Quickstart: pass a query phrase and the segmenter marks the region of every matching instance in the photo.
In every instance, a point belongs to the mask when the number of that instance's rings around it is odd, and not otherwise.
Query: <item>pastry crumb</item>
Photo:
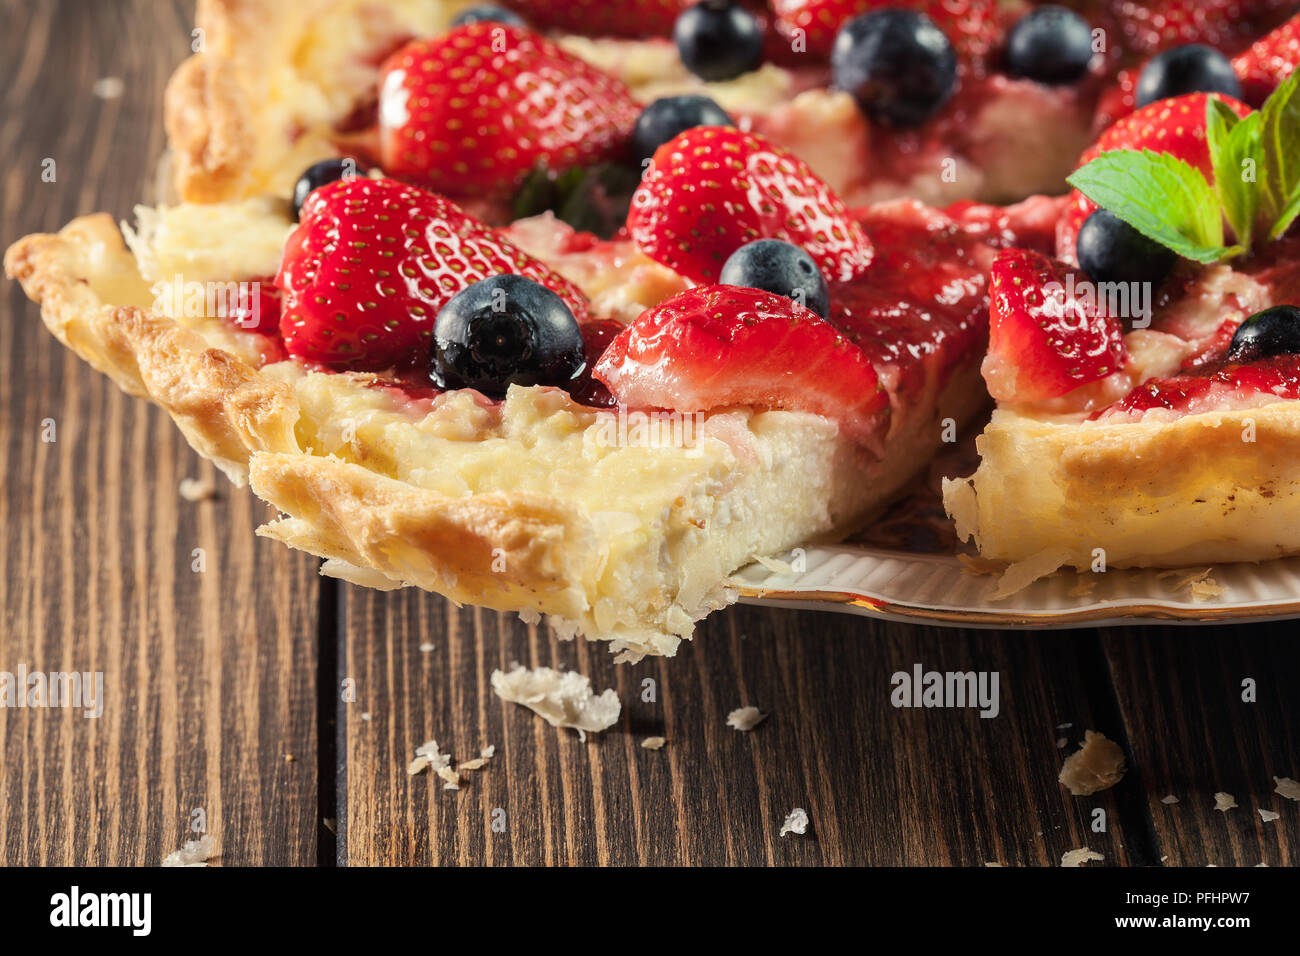
[[[200,839],[193,841],[186,841],[181,849],[170,854],[162,860],[161,867],[206,867],[209,859],[215,854],[214,847],[214,840],[210,834],[204,834]]]
[[[1079,868],[1087,862],[1104,860],[1104,855],[1096,851],[1086,848],[1081,848],[1068,851],[1062,855],[1061,867],[1068,868]]]
[[[122,97],[125,85],[121,77],[107,76],[96,80],[92,86],[92,94],[96,97],[103,100],[115,100]]]
[[[1067,746],[1068,742],[1067,738],[1061,737],[1056,739],[1056,745],[1055,743],[1057,749],[1063,749]]]
[[[530,669],[517,665],[510,673],[495,669],[491,676],[492,689],[501,699],[527,707],[554,727],[565,727],[577,730],[581,740],[585,741],[587,732],[598,733],[614,725],[619,720],[621,705],[614,689],[608,689],[599,695],[593,693],[589,677],[575,672],[560,672],[548,667]]]
[[[426,641],[419,645],[419,651],[422,653],[429,653],[433,651],[435,646],[432,642]]]
[[[1177,796],[1171,794],[1165,796],[1160,799],[1161,804],[1170,805],[1178,804],[1180,801]]]
[[[777,558],[759,555],[755,555],[753,560],[769,571],[776,574],[792,575],[796,573],[792,565]]]
[[[790,833],[801,835],[806,834],[809,818],[806,811],[802,808],[795,807],[786,817],[780,830],[779,836],[783,837]]]
[[[740,731],[749,731],[766,719],[767,714],[760,712],[758,708],[753,706],[745,706],[734,710],[729,713],[727,719],[728,726]]]
[[[1293,779],[1288,777],[1281,778],[1274,776],[1273,778],[1276,784],[1275,791],[1282,796],[1295,801],[1300,801],[1300,783]]]
[[[495,754],[495,745],[488,745],[480,750],[480,757],[485,760],[491,759]]]
[[[1072,722],[1059,723],[1061,724],[1056,725],[1056,729],[1061,730],[1065,730],[1074,727]]]
[[[444,790],[459,790],[460,776],[456,770],[444,765],[437,768],[436,773],[444,782]]]
[[[1068,596],[1075,597],[1083,597],[1090,596],[1094,591],[1096,584],[1096,578],[1091,572],[1085,573],[1080,573],[1077,574],[1076,582],[1067,592]]]
[[[1000,868],[1004,867],[1004,864],[997,862],[986,862],[982,865],[987,868]]]
[[[1058,778],[1071,794],[1077,796],[1089,795],[1112,787],[1122,779],[1126,770],[1124,753],[1120,747],[1102,734],[1087,729],[1083,745],[1080,749],[1066,758]]]
[[[666,738],[659,736],[646,737],[642,742],[640,746],[644,749],[655,751],[662,749],[666,742]]]
[[[1265,809],[1260,808],[1258,811],[1264,823],[1273,822],[1280,818],[1280,813]]]
[[[994,601],[1004,600],[1030,587],[1035,581],[1053,574],[1063,566],[1070,556],[1070,552],[1064,548],[1047,548],[1008,566],[999,579],[990,599]]]
[[[1226,813],[1228,810],[1239,807],[1233,795],[1223,792],[1218,792],[1214,793],[1215,805],[1214,809]]]
[[[179,487],[179,492],[182,498],[190,502],[197,502],[216,498],[216,485],[210,478],[187,478],[181,480]]]

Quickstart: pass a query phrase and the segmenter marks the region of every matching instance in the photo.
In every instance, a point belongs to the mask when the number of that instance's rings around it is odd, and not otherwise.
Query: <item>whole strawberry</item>
[[[1146,55],[1162,51],[1182,44],[1199,43],[1231,50],[1238,48],[1247,34],[1247,18],[1259,4],[1257,0],[1106,0],[1102,5],[1102,14],[1118,26],[1118,42],[1129,53]]]
[[[632,201],[627,228],[639,249],[655,260],[698,282],[716,281],[727,258],[741,246],[760,238],[780,239],[804,248],[829,280],[846,280],[862,273],[871,263],[873,250],[861,227],[848,213],[841,199],[801,160],[758,137],[730,127],[694,127],[660,147]]]
[[[1257,41],[1232,60],[1234,69],[1242,85],[1243,99],[1254,106],[1259,106],[1300,63],[1300,14]]]
[[[1244,117],[1251,109],[1243,103],[1221,94],[1194,93],[1152,103],[1124,117],[1107,129],[1081,157],[1077,165],[1084,166],[1103,153],[1116,150],[1151,150],[1170,154],[1199,170],[1212,182],[1213,174],[1205,133],[1206,104],[1209,96],[1214,96]],[[1073,190],[1057,227],[1057,256],[1069,262],[1075,262],[1075,244],[1079,228],[1098,206],[1078,191]]]
[[[671,35],[675,21],[680,12],[697,0],[563,0],[505,0],[505,6],[523,15],[531,26],[540,30],[557,30],[591,36],[640,37],[665,37]]]
[[[581,322],[586,316],[586,300],[577,288],[502,238],[495,230],[473,219],[448,200],[412,186],[392,181],[357,177],[331,183],[313,192],[303,206],[300,224],[287,241],[275,285],[283,292],[280,327],[287,351],[295,357],[336,370],[377,370],[420,367],[427,363],[436,315],[450,298],[473,283],[500,274],[516,274],[537,281],[558,294]]]
[[[420,182],[441,193],[458,197],[501,197],[511,194],[538,164],[556,171],[609,159],[623,150],[640,111],[625,84],[528,29],[487,21],[465,24],[437,37],[409,42],[386,61],[381,73],[379,101],[379,148],[382,167],[391,175]]]

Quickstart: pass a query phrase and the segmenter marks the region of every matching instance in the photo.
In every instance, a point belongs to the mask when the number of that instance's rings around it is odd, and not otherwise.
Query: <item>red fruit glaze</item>
[[[755,289],[715,285],[689,289],[645,312],[614,340],[595,367],[595,378],[606,384],[622,406],[672,409],[684,413],[733,406],[755,406],[805,411],[835,419],[854,440],[870,442],[882,435],[890,405],[874,370],[861,351],[818,315],[786,298]]]
[[[1117,321],[1099,313],[1094,303],[1080,294],[1089,280],[1081,273],[1073,274],[1066,264],[1030,250],[1012,249],[998,254],[990,273],[990,344],[983,371],[991,395],[1001,403],[1025,403],[1054,398],[1111,374],[1127,360],[1122,328]],[[1076,282],[1077,292],[1069,293]]]
[[[624,84],[532,31],[489,21],[464,25],[439,36],[407,44],[385,62],[380,80],[379,155],[386,174],[420,182],[439,192],[456,197],[498,197],[510,194],[538,163],[557,171],[609,159],[622,151],[641,110]]]
[[[628,216],[628,230],[639,249],[653,259],[698,282],[715,282],[726,259],[740,246],[760,238],[783,239],[805,248],[829,280],[846,280],[862,273],[871,261],[872,247],[837,195],[798,158],[756,136],[728,127],[699,127],[683,133],[660,148],[634,196]]]
[[[1230,363],[1201,374],[1150,380],[1137,387],[1120,401],[1089,416],[1094,419],[1115,414],[1138,415],[1154,409],[1165,409],[1182,413],[1220,409],[1229,409],[1257,403],[1261,396],[1270,395],[1279,399],[1300,400],[1300,355],[1282,355],[1246,365]]]
[[[1126,116],[1102,133],[1097,142],[1082,154],[1077,165],[1081,167],[1107,151],[1149,149],[1170,154],[1200,170],[1212,184],[1213,176],[1206,140],[1205,121],[1207,100],[1211,96],[1221,100],[1241,116],[1251,111],[1244,103],[1220,94],[1194,93],[1153,103]],[[1068,262],[1075,262],[1075,245],[1079,228],[1097,207],[1094,203],[1077,190],[1072,190],[1065,212],[1057,226],[1057,256]]]
[[[587,366],[576,380],[567,389],[574,400],[580,404],[592,407],[614,407],[616,402],[605,385],[593,377],[595,367],[612,342],[625,329],[621,322],[607,319],[589,321],[581,327]]]
[[[313,192],[303,206],[300,224],[289,237],[275,284],[284,294],[280,327],[287,350],[295,357],[334,369],[376,370],[422,367],[427,363],[436,314],[452,296],[477,281],[504,273],[520,274],[548,287],[563,299],[580,322],[586,320],[586,297],[568,282],[442,197],[395,181],[358,177],[331,183]]]

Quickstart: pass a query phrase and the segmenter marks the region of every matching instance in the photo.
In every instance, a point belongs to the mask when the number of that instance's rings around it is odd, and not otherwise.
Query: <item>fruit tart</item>
[[[1058,232],[1055,258],[1034,250],[1003,249],[990,270],[990,346],[982,371],[998,408],[978,442],[982,462],[973,477],[946,483],[944,500],[961,536],[974,542],[984,557],[1021,566],[1019,581],[1068,565],[1082,570],[1261,560],[1300,552],[1300,470],[1294,452],[1300,429],[1300,245],[1292,227],[1300,204],[1300,179],[1293,161],[1300,138],[1300,76],[1291,73],[1257,109],[1221,94],[1193,93],[1148,104],[1115,124],[1083,155]]]
[[[14,244],[4,259],[59,339],[124,388],[165,408],[198,452],[281,511],[260,533],[324,558],[323,572],[371,587],[419,586],[460,601],[549,618],[560,633],[606,640],[625,659],[672,653],[702,615],[735,599],[728,575],[753,559],[852,531],[904,489],[941,443],[987,407],[981,364],[997,398],[1043,379],[1087,388],[1074,361],[1046,359],[1021,377],[1016,361],[1034,354],[1032,322],[998,322],[988,360],[989,306],[1024,280],[1006,269],[1058,268],[1062,225],[1088,198],[1032,196],[1002,207],[970,199],[1024,197],[1081,135],[1114,57],[1082,49],[1089,22],[1063,9],[995,6],[774,3],[770,13],[733,3],[509,4],[507,9],[428,1],[201,2],[195,54],[174,76],[165,103],[176,204],[145,208],[121,231],[102,214]],[[1141,351],[1101,322],[1087,326],[1111,362],[1094,377],[1146,384],[1126,360]],[[1264,253],[1199,274],[1182,268],[1188,286],[1273,281]],[[1092,415],[1108,386],[1094,385],[1087,408],[1033,392],[1045,415]],[[1234,119],[1249,108],[1220,96]]]

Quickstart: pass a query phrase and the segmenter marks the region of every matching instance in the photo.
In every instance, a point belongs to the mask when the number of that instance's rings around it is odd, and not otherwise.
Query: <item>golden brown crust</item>
[[[1051,550],[1067,565],[1086,570],[1101,559],[1107,567],[1185,566],[1200,563],[1264,560],[1300,551],[1300,402],[1281,401],[1255,408],[1190,415],[1169,421],[1050,423],[1000,410],[978,441],[982,462],[972,478],[945,483],[945,504],[962,538],[974,541],[985,558],[1017,563]]]
[[[253,157],[252,115],[231,61],[216,54],[194,54],[181,65],[168,83],[164,100],[165,127],[173,153],[175,185],[178,194],[184,201],[213,203],[241,195]]]
[[[213,460],[237,485],[245,483],[249,449],[296,449],[292,428],[299,414],[290,388],[266,379],[232,354],[209,346],[202,336],[145,307],[104,302],[89,281],[95,263],[105,257],[126,256],[121,237],[109,216],[100,214],[76,219],[56,235],[32,235],[18,241],[5,253],[5,270],[41,308],[42,321],[58,339],[132,395],[148,398],[168,411],[198,453]]]

